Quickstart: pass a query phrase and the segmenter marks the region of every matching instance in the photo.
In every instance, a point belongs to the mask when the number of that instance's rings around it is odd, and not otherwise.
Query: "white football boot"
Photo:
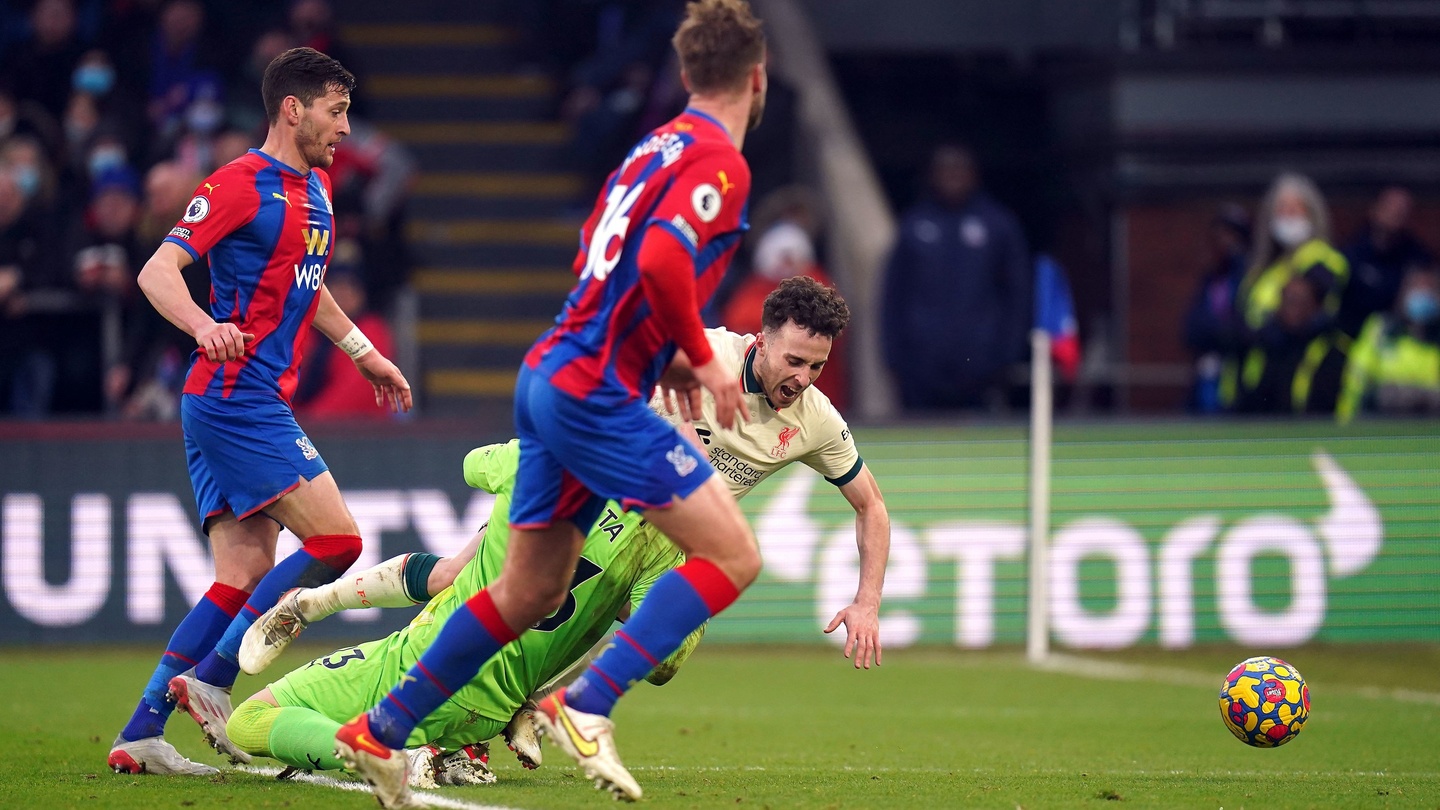
[[[126,741],[118,735],[108,756],[107,764],[116,773],[164,775],[211,776],[219,774],[219,770],[211,766],[193,762],[182,755],[162,737],[151,737],[133,741]]]
[[[208,743],[218,752],[237,765],[250,764],[251,756],[233,744],[226,735],[225,729],[231,714],[231,690],[205,683],[196,679],[191,671],[170,679],[167,697],[198,723]]]
[[[549,736],[580,765],[586,777],[594,782],[597,789],[608,790],[616,799],[634,801],[641,798],[642,790],[620,760],[613,736],[614,725],[610,718],[576,710],[566,704],[564,689],[542,699],[537,708],[536,718],[543,733]]]
[[[310,622],[304,618],[299,602],[300,589],[294,588],[283,594],[277,603],[248,628],[242,639],[238,659],[241,670],[247,674],[258,674],[270,666],[293,641],[297,639]]]
[[[515,713],[503,731],[502,736],[510,750],[515,753],[520,763],[527,769],[537,769],[542,763],[542,751],[540,733],[536,718],[536,707],[533,702],[528,701]]]

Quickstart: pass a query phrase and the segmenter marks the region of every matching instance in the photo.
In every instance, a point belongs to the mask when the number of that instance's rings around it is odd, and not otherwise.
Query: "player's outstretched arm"
[[[351,357],[360,373],[373,385],[377,406],[384,407],[388,405],[393,412],[409,411],[413,405],[411,387],[399,369],[376,349],[335,301],[326,287],[321,285],[320,300],[313,323],[317,329]]]
[[[855,667],[869,669],[872,661],[878,666],[882,661],[878,614],[890,543],[890,523],[886,506],[877,483],[867,466],[863,466],[855,478],[839,489],[855,510],[857,538],[860,560],[860,580],[855,600],[836,614],[824,631],[827,635],[844,623],[846,629],[845,658],[853,658]]]
[[[170,242],[163,242],[138,274],[137,283],[156,310],[170,322],[193,337],[211,361],[231,361],[244,356],[247,344],[255,339],[254,334],[244,333],[233,322],[218,323],[193,301],[180,272],[194,260],[186,250]]]

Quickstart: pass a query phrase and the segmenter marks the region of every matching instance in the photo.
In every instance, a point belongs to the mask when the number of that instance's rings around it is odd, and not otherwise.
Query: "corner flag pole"
[[[1045,329],[1032,329],[1029,513],[1029,574],[1027,632],[1027,658],[1032,663],[1040,663],[1047,657],[1049,650],[1049,601],[1048,584],[1051,437],[1053,414],[1053,397],[1050,335]]]

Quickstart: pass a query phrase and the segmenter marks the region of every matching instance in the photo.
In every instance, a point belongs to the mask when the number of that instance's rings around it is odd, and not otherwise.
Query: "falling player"
[[[763,303],[760,335],[739,335],[723,329],[706,329],[706,337],[716,356],[743,385],[745,399],[755,419],[728,432],[716,429],[710,396],[688,424],[673,413],[669,418],[684,432],[694,431],[693,441],[703,447],[738,501],[790,463],[804,463],[836,487],[856,512],[856,537],[860,560],[860,580],[854,600],[834,616],[824,630],[827,634],[845,625],[844,653],[858,668],[881,662],[878,613],[890,540],[889,515],[877,482],[858,452],[848,424],[815,383],[827,363],[832,344],[849,322],[849,307],[834,289],[803,276],[783,280]],[[240,661],[246,672],[257,673],[274,660],[309,624],[346,609],[407,605],[404,582],[415,575],[415,563],[396,558],[364,573],[322,587],[290,593],[248,630],[242,644]],[[469,558],[464,551],[426,570],[425,581],[433,591],[449,586]],[[650,404],[658,413],[669,411],[663,398],[655,397]]]
[[[176,629],[132,717],[115,741],[107,761],[116,772],[206,775],[216,770],[184,759],[161,736],[173,705],[166,697],[168,689],[233,759],[247,759],[223,739],[240,640],[246,628],[290,587],[331,582],[359,557],[362,538],[322,457],[294,419],[290,406],[304,333],[311,323],[347,353],[374,387],[377,404],[407,411],[412,403],[409,385],[396,367],[375,349],[335,302],[322,282],[334,242],[330,181],[323,169],[332,163],[335,147],[349,132],[347,113],[355,78],[336,61],[309,48],[297,48],[279,55],[266,69],[261,90],[270,125],[265,144],[217,170],[201,184],[183,216],[141,271],[138,284],[159,312],[198,342],[181,399],[181,425],[202,528],[210,537],[216,568],[216,582]],[[212,292],[209,312],[192,303],[180,271],[208,253]],[[275,565],[275,543],[282,524],[303,540],[303,548]],[[193,667],[194,677],[176,677]]]
[[[739,383],[713,356],[698,311],[713,293],[744,232],[750,170],[738,151],[763,109],[766,86],[764,33],[744,0],[695,0],[673,39],[691,101],[685,112],[644,139],[609,178],[584,229],[575,268],[580,278],[555,326],[531,348],[517,377],[515,417],[522,452],[511,516],[511,543],[501,575],[452,616],[420,661],[381,702],[340,729],[336,754],[375,786],[377,798],[387,807],[410,805],[405,758],[397,753],[417,725],[471,678],[497,651],[563,603],[585,534],[607,498],[639,512],[686,553],[688,562],[659,579],[611,646],[568,688],[541,701],[538,722],[596,783],[623,798],[638,799],[642,791],[618,758],[609,713],[620,696],[674,651],[691,632],[732,603],[759,573],[760,560],[753,536],[733,497],[697,448],[648,407],[648,397],[679,348],[688,358],[664,383],[698,409],[700,388],[713,393],[717,425],[726,430],[745,417]]]

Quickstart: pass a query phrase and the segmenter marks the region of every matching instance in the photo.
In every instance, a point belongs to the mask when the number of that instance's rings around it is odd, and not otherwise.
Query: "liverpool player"
[[[377,404],[405,411],[412,405],[409,385],[397,368],[373,348],[331,297],[323,282],[334,240],[331,181],[322,169],[332,163],[335,147],[349,132],[347,113],[355,78],[336,61],[307,47],[280,54],[266,69],[261,90],[270,125],[265,144],[217,170],[201,184],[182,218],[142,270],[138,283],[157,310],[198,342],[182,395],[181,415],[187,458],[201,523],[211,542],[217,572],[214,586],[178,626],[131,719],[117,738],[107,761],[116,772],[207,774],[215,770],[182,758],[161,736],[172,707],[167,690],[192,714],[218,748],[240,762],[249,758],[224,739],[239,643],[248,626],[292,586],[322,584],[336,578],[360,556],[361,538],[322,457],[295,421],[290,407],[305,329],[312,324],[352,357],[358,369],[373,384]],[[191,302],[180,271],[208,253],[212,293],[208,312]],[[282,525],[302,539],[303,548],[275,565],[275,544]]]

